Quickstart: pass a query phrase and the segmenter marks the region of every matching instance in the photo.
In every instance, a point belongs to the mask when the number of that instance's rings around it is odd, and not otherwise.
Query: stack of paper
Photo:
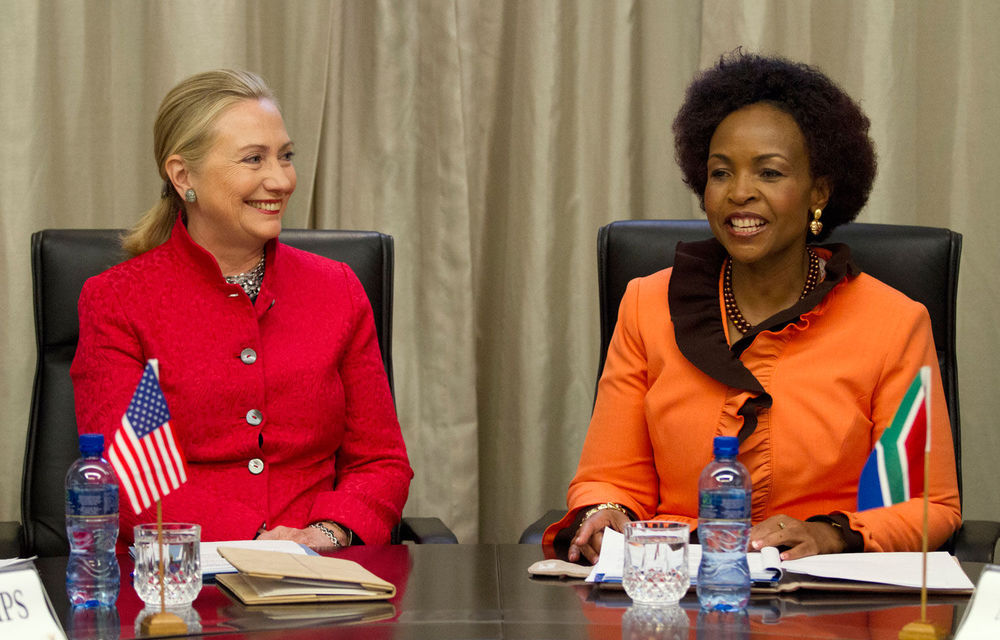
[[[225,547],[251,549],[262,551],[275,551],[296,554],[310,554],[315,555],[314,551],[298,543],[288,540],[239,540],[241,541],[200,542],[201,565],[203,576],[210,576],[221,573],[234,573],[238,570],[218,553],[218,548]]]
[[[237,569],[239,574],[218,574],[217,582],[228,589],[247,605],[261,604],[370,600],[385,600],[394,597],[396,589],[394,585],[376,576],[357,563],[345,559],[226,547],[219,547],[219,553]]]

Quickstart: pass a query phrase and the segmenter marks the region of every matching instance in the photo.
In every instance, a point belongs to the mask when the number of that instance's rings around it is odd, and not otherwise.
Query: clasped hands
[[[767,546],[785,548],[779,557],[784,561],[818,554],[839,553],[845,549],[844,540],[834,526],[826,522],[804,521],[784,515],[775,515],[753,526],[750,532],[750,551],[757,551]],[[568,561],[575,562],[584,557],[592,564],[596,563],[600,552],[605,526],[622,533],[630,519],[622,512],[612,509],[604,509],[596,512],[582,522],[571,542],[568,553]]]
[[[318,552],[328,552],[337,550],[334,544],[321,530],[311,527],[300,529],[283,526],[278,526],[269,530],[261,529],[258,533],[257,539],[264,540],[290,540],[305,545]],[[323,524],[333,531],[341,544],[341,548],[348,546],[350,542],[349,536],[340,525],[328,521]]]

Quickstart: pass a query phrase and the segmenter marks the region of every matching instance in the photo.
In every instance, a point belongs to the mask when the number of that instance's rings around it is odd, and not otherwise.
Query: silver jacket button
[[[250,365],[256,363],[257,355],[254,349],[250,348],[246,348],[241,351],[240,357],[241,361],[245,364]]]
[[[260,425],[263,419],[263,415],[261,411],[254,409],[247,412],[246,416],[246,420],[249,425],[255,426]]]
[[[248,469],[252,475],[258,475],[263,472],[264,468],[264,462],[259,458],[254,458],[249,461],[248,465]]]

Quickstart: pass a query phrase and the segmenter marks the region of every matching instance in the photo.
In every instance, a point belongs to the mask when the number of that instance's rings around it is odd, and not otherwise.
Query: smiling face
[[[282,216],[296,185],[296,173],[292,161],[292,143],[287,133],[280,113],[273,101],[263,100],[243,100],[225,111],[215,124],[213,145],[200,165],[186,176],[197,195],[196,203],[187,204],[188,232],[197,243],[215,255],[220,263],[235,263],[243,259],[235,256],[259,254],[264,244],[280,233]]]
[[[723,244],[735,263],[762,267],[801,264],[805,250],[807,223],[812,210],[825,206],[829,193],[826,180],[813,178],[810,171],[808,150],[802,133],[792,116],[769,104],[757,103],[730,113],[717,127],[711,140],[707,165],[708,178],[704,195],[705,210],[715,237]]]

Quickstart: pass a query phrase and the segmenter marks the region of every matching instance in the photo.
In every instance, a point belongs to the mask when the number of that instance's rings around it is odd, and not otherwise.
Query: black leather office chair
[[[956,350],[956,302],[962,235],[947,229],[866,223],[853,223],[837,228],[826,243],[842,242],[849,245],[856,263],[864,271],[925,305],[929,313],[952,427],[960,494],[962,487],[961,449]],[[601,228],[598,235],[598,267],[601,338],[598,380],[602,372],[608,348],[617,320],[619,305],[629,280],[672,266],[676,242],[701,240],[712,236],[709,226],[705,220],[630,220],[614,222]],[[994,547],[1000,535],[1000,522],[966,521],[951,544],[960,559],[992,562]],[[526,529],[521,538],[521,543],[540,543],[545,527],[561,518],[566,510],[551,510]]]
[[[22,555],[65,555],[68,551],[64,520],[64,474],[78,454],[73,392],[69,370],[79,336],[77,303],[84,281],[126,258],[119,247],[120,229],[63,229],[39,231],[32,235],[32,264],[36,337],[38,357],[26,447],[22,489],[22,523],[17,546]],[[290,229],[281,233],[282,242],[347,263],[356,272],[371,302],[383,361],[392,389],[393,377],[391,346],[393,288],[393,237],[376,232]],[[458,543],[454,535],[439,519],[406,517],[393,532],[393,542],[408,541]],[[2,523],[0,548],[10,548],[17,527],[16,523]]]

